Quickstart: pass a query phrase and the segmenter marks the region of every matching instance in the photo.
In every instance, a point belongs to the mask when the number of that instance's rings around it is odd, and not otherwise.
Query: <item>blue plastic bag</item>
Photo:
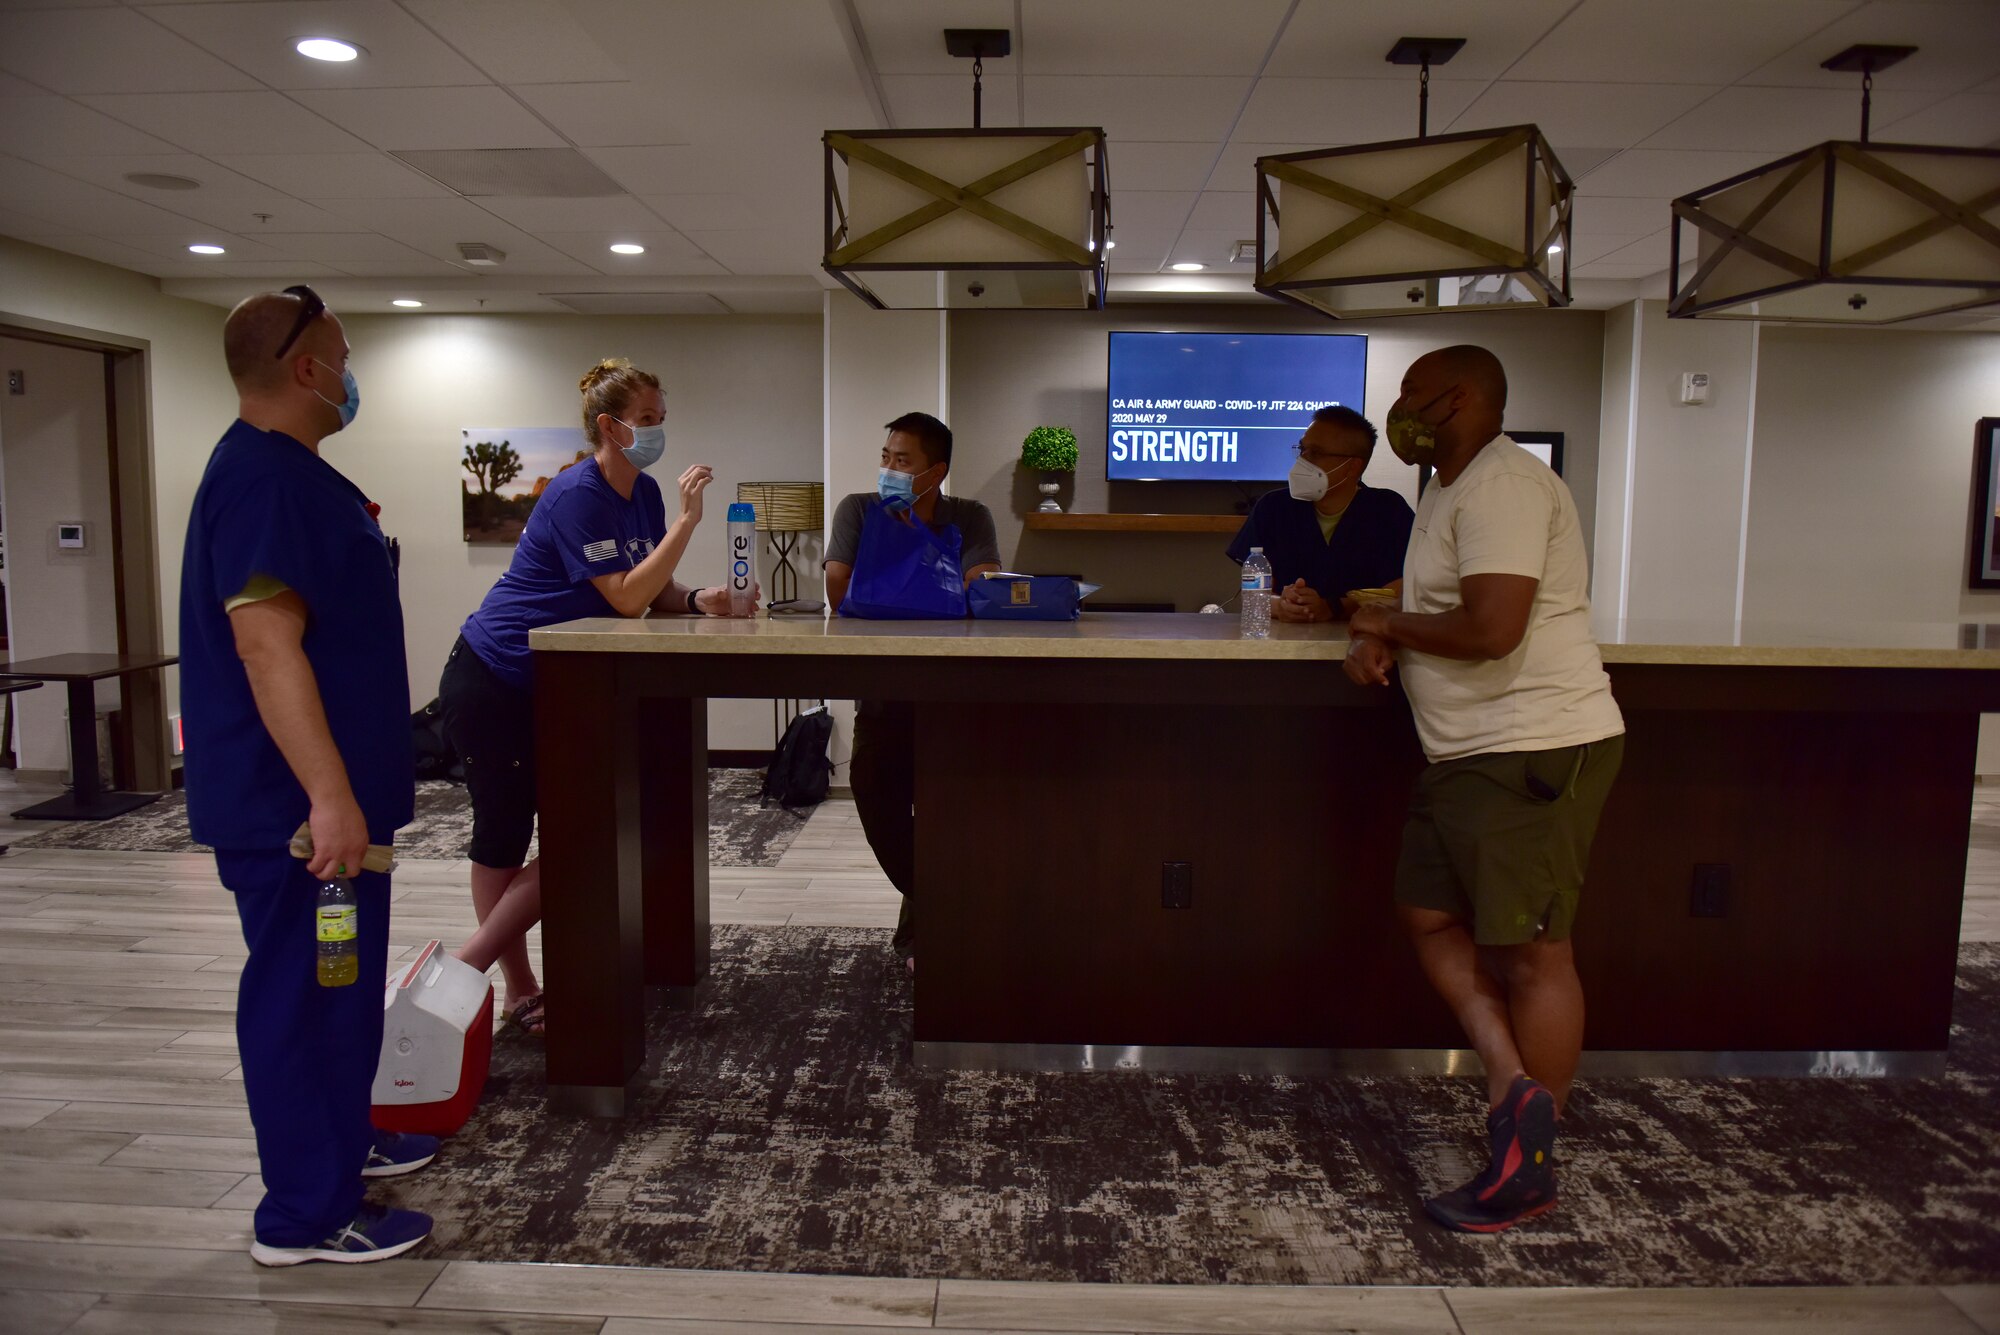
[[[839,609],[840,616],[873,619],[960,619],[968,614],[961,568],[961,534],[954,525],[937,532],[905,511],[908,521],[891,512],[890,504],[878,500],[870,505],[865,517],[848,591]]]
[[[1080,618],[1081,591],[1075,578],[1064,576],[1032,576],[1019,578],[994,577],[975,581],[968,590],[968,602],[972,615],[977,618],[1025,620],[1072,621]]]

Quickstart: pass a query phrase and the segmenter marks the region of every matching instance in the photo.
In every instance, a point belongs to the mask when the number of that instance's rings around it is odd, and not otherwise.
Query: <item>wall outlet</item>
[[[1163,862],[1162,867],[1161,900],[1163,909],[1190,909],[1192,905],[1192,864],[1188,862]]]
[[[1690,901],[1690,916],[1700,918],[1723,918],[1728,916],[1732,885],[1732,872],[1729,864],[1695,864]]]
[[[16,369],[7,371],[7,381],[9,394],[20,395],[25,395],[25,375],[24,371]]]
[[[1709,401],[1710,389],[1710,377],[1708,373],[1688,372],[1681,377],[1680,402],[1687,405],[1704,405]]]

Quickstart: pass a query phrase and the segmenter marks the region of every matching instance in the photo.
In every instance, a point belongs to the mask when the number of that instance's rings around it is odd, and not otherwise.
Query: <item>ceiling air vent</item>
[[[712,294],[701,292],[548,292],[543,295],[577,313],[596,315],[724,315],[732,313],[731,308]]]
[[[1236,264],[1255,264],[1258,257],[1257,243],[1253,240],[1245,240],[1234,243],[1230,252],[1230,262]]]
[[[498,266],[505,258],[505,253],[497,248],[487,244],[463,242],[458,244],[457,249],[463,260],[472,265],[484,267]]]
[[[392,155],[463,196],[491,196],[563,198],[610,197],[624,193],[621,187],[575,149],[552,149],[415,150],[399,152]]]

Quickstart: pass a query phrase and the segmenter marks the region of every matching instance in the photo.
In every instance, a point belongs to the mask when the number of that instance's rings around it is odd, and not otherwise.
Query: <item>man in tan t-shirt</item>
[[[1410,366],[1386,425],[1391,446],[1406,463],[1434,465],[1437,473],[1420,500],[1404,565],[1402,611],[1366,606],[1353,616],[1347,674],[1360,684],[1386,684],[1390,669],[1399,667],[1428,760],[1412,799],[1395,885],[1399,912],[1430,981],[1452,1008],[1488,1073],[1492,1162],[1475,1180],[1424,1202],[1434,1220],[1463,1232],[1497,1232],[1555,1206],[1553,1157],[1557,1126],[1581,1050],[1584,1002],[1569,941],[1592,838],[1620,762],[1624,726],[1590,628],[1587,561],[1573,501],[1560,477],[1500,433],[1507,390],[1503,368],[1487,349],[1463,344],[1431,353]]]

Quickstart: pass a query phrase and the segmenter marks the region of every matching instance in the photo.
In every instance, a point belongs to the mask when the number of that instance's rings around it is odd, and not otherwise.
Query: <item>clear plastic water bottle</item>
[[[1246,638],[1267,638],[1270,626],[1270,602],[1273,579],[1272,565],[1259,545],[1251,548],[1249,555],[1242,565],[1240,609],[1241,635]]]
[[[358,981],[358,902],[351,879],[341,878],[323,882],[319,887],[316,913],[317,971],[319,984],[326,987],[348,986]]]
[[[751,613],[755,580],[755,512],[753,503],[734,502],[728,508],[728,583],[731,616],[744,617]]]

